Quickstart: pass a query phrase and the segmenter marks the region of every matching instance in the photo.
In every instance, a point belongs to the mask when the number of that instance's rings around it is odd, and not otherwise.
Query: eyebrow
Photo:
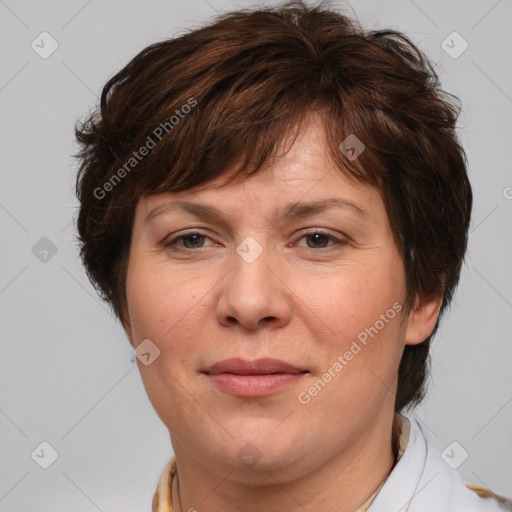
[[[336,197],[310,202],[297,202],[287,204],[284,208],[274,211],[274,219],[278,220],[286,218],[291,219],[299,219],[314,214],[322,213],[331,208],[346,209],[353,211],[362,218],[369,219],[370,215],[366,210],[349,200]],[[198,218],[212,220],[229,225],[228,219],[218,210],[215,207],[186,201],[175,200],[161,204],[152,209],[145,218],[144,223],[146,225],[157,216],[179,210],[192,215]]]

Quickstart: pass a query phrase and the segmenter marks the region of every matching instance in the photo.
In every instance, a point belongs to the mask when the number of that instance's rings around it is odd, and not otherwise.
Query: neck
[[[282,512],[302,512],[306,510],[322,510],[326,512],[351,512],[361,507],[386,479],[393,467],[396,460],[399,430],[391,415],[377,422],[371,429],[345,445],[317,467],[312,467],[306,472],[296,474],[289,470],[284,471],[274,470],[270,471],[253,469],[256,478],[240,481],[237,469],[223,465],[211,460],[206,461],[195,458],[177,441],[173,440],[179,478],[175,480],[173,487],[173,512],[181,512],[198,509],[202,512],[212,512],[220,510],[224,512],[274,510]]]

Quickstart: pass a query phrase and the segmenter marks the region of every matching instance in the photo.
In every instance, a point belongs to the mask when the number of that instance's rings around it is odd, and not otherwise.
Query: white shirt
[[[430,445],[420,425],[416,419],[406,414],[401,415],[408,420],[410,427],[406,449],[370,505],[366,512],[503,512],[512,511],[512,502],[502,503],[492,496],[483,498],[474,491],[467,488],[457,470],[449,466],[441,456],[439,452]]]

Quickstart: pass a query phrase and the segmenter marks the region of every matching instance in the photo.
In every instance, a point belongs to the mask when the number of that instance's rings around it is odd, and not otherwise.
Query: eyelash
[[[198,235],[202,237],[210,239],[207,235],[199,231],[190,231],[172,239],[168,242],[164,242],[164,247],[174,251],[181,252],[198,251],[206,247],[189,248],[183,247],[177,247],[177,243],[193,235]],[[329,242],[336,242],[339,247],[349,244],[347,240],[340,239],[327,232],[320,229],[315,229],[302,234],[299,240],[303,238],[317,234],[321,235],[327,238]],[[334,246],[330,246],[317,248],[311,247],[304,247],[308,249],[316,250],[321,249],[330,249]]]

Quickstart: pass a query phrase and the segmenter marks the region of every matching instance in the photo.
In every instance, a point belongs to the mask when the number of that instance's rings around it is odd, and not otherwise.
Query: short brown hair
[[[407,313],[420,295],[443,296],[440,318],[451,300],[457,284],[466,248],[473,196],[466,170],[466,157],[454,131],[460,109],[457,98],[443,91],[431,63],[404,34],[391,30],[365,31],[353,20],[324,6],[308,6],[299,1],[262,9],[238,11],[222,15],[207,26],[145,48],[108,82],[102,91],[100,108],[76,126],[76,136],[80,146],[76,193],[81,205],[77,222],[81,255],[88,277],[122,323],[126,325],[126,275],[135,207],[139,198],[152,193],[184,191],[218,178],[229,164],[242,157],[238,178],[258,171],[275,154],[281,142],[314,111],[322,114],[330,158],[347,176],[379,188],[406,270],[407,297],[403,301]],[[396,411],[418,403],[424,396],[430,342],[438,327],[439,319],[431,336],[419,345],[405,347],[399,369]],[[357,159],[347,158],[338,146],[352,133],[367,147]],[[145,158],[134,157],[145,146]]]

